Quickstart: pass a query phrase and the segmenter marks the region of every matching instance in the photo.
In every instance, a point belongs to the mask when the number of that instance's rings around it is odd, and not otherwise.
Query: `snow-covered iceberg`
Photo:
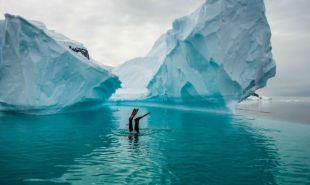
[[[271,31],[265,15],[265,8],[263,0],[208,0],[197,10],[188,16],[183,17],[178,19],[173,22],[172,29],[168,31],[158,39],[149,53],[144,57],[131,60],[113,69],[112,72],[118,76],[122,83],[122,88],[118,89],[112,97],[115,100],[137,100],[161,102],[170,102],[202,104],[207,106],[213,104],[226,106],[243,100],[260,88],[264,87],[268,79],[274,76],[276,72],[275,63],[272,56],[270,39],[271,37]]]
[[[120,82],[117,77],[95,63],[89,56],[87,49],[81,44],[53,31],[48,30],[43,23],[32,21],[28,21],[18,16],[6,14],[5,20],[0,22],[0,111],[8,111],[39,112],[41,113],[62,111],[69,108],[78,108],[75,105],[85,104],[90,105],[100,104],[109,98],[115,91],[120,86]]]

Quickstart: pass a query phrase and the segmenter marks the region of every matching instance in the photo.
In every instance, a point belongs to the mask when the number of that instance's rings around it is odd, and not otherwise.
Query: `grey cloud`
[[[295,96],[310,96],[310,69],[309,65],[310,53],[309,49],[310,47],[310,37],[309,33],[310,29],[310,16],[309,12],[310,4],[310,0],[265,0],[268,18],[273,34],[272,38],[273,52],[277,65],[277,76],[269,82],[267,87],[259,92],[268,95]]]
[[[197,8],[206,0],[93,0],[89,1],[81,0],[0,0],[0,15],[6,12],[23,16],[28,19],[38,20],[44,22],[49,29],[53,29],[73,39],[84,43],[90,51],[91,56],[100,62],[114,66],[132,58],[145,55],[159,36],[171,27],[172,21],[177,18],[188,14]],[[310,25],[310,14],[308,13],[310,6],[310,0],[265,0],[267,15],[273,34],[272,41],[274,57],[278,66],[277,71],[277,76],[269,82],[267,87],[259,92],[268,95],[286,95],[305,94],[310,95],[309,65],[310,51],[309,53],[310,39],[309,33]]]
[[[100,62],[114,66],[132,58],[139,56],[144,56],[152,46],[156,39],[169,28],[174,19],[187,14],[191,12],[199,6],[205,0],[180,0],[166,1],[144,0],[98,0],[94,1],[76,0],[55,0],[51,1],[45,0],[0,0],[0,14],[7,12],[23,16],[28,19],[38,20],[44,22],[49,29],[53,29],[75,40],[77,40],[85,44],[94,58]]]

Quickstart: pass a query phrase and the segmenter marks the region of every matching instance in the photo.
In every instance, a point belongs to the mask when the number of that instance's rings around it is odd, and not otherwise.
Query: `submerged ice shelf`
[[[48,30],[43,23],[26,20],[22,17],[5,14],[5,20],[0,22],[0,110],[5,111],[40,112],[58,112],[74,105],[85,103],[89,105],[100,104],[110,97],[120,85],[120,83],[117,77],[98,65],[90,58],[87,49],[81,44],[53,31]]]
[[[256,90],[265,86],[268,79],[274,76],[276,72],[275,63],[272,56],[270,39],[271,37],[271,31],[265,15],[265,9],[263,0],[238,0],[234,1],[226,0],[208,0],[200,8],[188,16],[183,17],[174,21],[171,31],[169,30],[158,39],[149,53],[144,57],[133,59],[113,69],[112,72],[118,76],[122,83],[122,88],[118,89],[112,97],[113,101],[140,101],[163,102],[171,102],[185,104],[198,104],[227,106],[241,101],[253,94]]]

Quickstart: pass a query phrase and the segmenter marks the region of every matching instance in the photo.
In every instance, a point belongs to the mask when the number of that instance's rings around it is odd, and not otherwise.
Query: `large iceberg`
[[[18,16],[6,14],[5,20],[0,22],[0,111],[7,111],[38,112],[42,113],[63,111],[72,108],[76,109],[82,104],[87,106],[100,104],[109,98],[115,91],[120,86],[120,82],[116,76],[96,64],[94,60],[90,58],[87,49],[81,44],[53,31],[48,30],[43,23],[32,21],[28,21]]]
[[[168,31],[158,39],[149,53],[144,57],[133,59],[115,68],[112,72],[118,76],[122,83],[122,88],[118,89],[112,97],[113,100],[122,101],[127,100],[138,100],[156,102],[170,102],[186,104],[217,105],[227,107],[245,99],[256,91],[256,90],[265,86],[268,79],[274,76],[276,72],[275,63],[272,56],[270,39],[271,33],[265,14],[265,9],[263,0],[207,0],[200,8],[190,15],[178,19],[173,22],[172,29]]]

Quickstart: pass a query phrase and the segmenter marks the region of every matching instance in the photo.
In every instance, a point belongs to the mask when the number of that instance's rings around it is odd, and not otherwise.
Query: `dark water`
[[[79,184],[83,185],[96,184],[203,184],[218,185],[227,184],[231,185],[254,184],[310,184],[310,125],[297,123],[290,121],[280,121],[252,116],[215,114],[204,112],[173,109],[143,107],[137,115],[150,111],[151,115],[141,122],[141,135],[137,137],[128,135],[127,128],[127,121],[132,107],[106,107],[99,111],[73,113],[69,114],[42,116],[35,116],[0,113],[0,185],[29,184]]]

